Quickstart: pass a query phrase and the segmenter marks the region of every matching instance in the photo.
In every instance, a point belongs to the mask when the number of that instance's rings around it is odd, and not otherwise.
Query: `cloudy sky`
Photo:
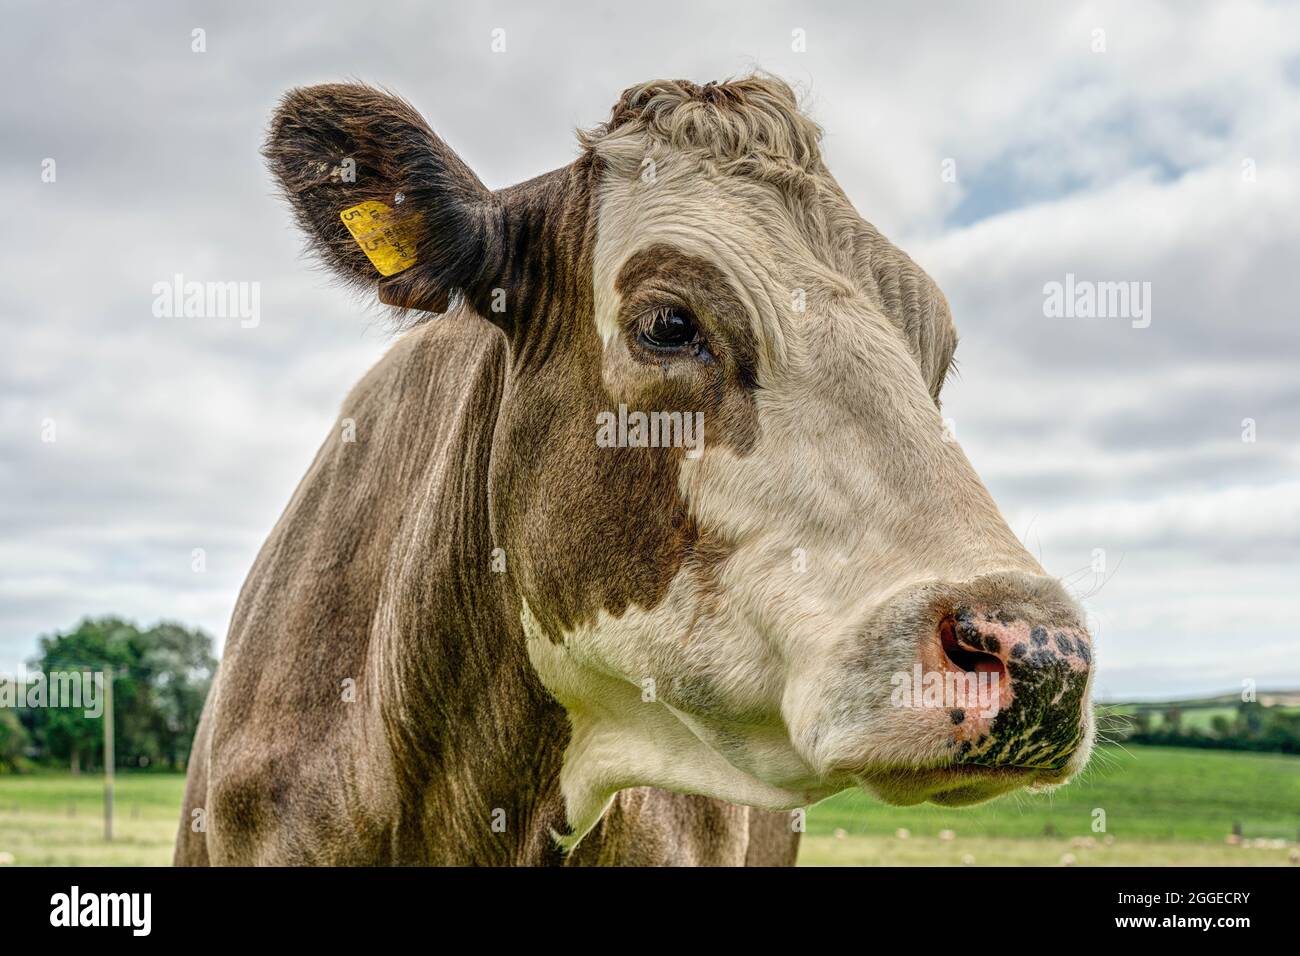
[[[308,265],[256,152],[275,99],[290,86],[355,77],[401,91],[494,189],[572,161],[575,128],[602,121],[622,88],[655,77],[717,79],[764,67],[789,79],[826,132],[826,161],[865,217],[910,252],[946,290],[961,334],[960,373],[944,394],[957,436],[1025,543],[1085,601],[1100,643],[1099,694],[1114,698],[1300,684],[1300,640],[1294,615],[1300,566],[1300,181],[1300,10],[1278,4],[864,4],[660,2],[652,5],[493,3],[318,2],[285,4],[11,4],[0,41],[0,168],[6,225],[0,232],[0,673],[32,655],[36,637],[94,613],[183,620],[223,636],[240,583],[352,385],[388,346],[379,311],[342,293]],[[180,273],[188,280],[260,283],[260,320],[155,317],[153,286]],[[1150,283],[1150,319],[1045,316],[1044,285],[1076,281]],[[192,571],[193,549],[205,549],[206,570]]]

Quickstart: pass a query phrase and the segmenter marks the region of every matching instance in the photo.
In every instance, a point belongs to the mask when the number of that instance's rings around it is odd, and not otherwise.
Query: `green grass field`
[[[184,775],[156,773],[118,774],[115,787],[114,842],[103,841],[103,778],[93,775],[73,776],[67,773],[40,772],[28,775],[0,776],[0,860],[10,854],[15,865],[169,865],[184,786]]]
[[[1059,865],[1068,855],[1076,865],[1278,865],[1300,856],[1300,756],[1169,748],[1130,746],[1101,748],[1081,779],[1048,795],[1015,794],[974,808],[946,809],[928,805],[901,808],[882,806],[860,792],[845,792],[814,807],[808,814],[808,831],[801,857],[801,864],[885,865]],[[1094,812],[1104,811],[1105,832],[1093,831]],[[1239,823],[1243,845],[1229,845],[1226,840]],[[1263,841],[1286,841],[1285,846],[1262,846]],[[940,839],[942,831],[951,831],[950,839]]]
[[[1300,865],[1300,757],[1171,748],[1104,747],[1082,780],[1049,795],[1016,795],[973,808],[950,810],[929,806],[898,808],[882,806],[860,793],[843,793],[810,809],[800,862],[805,865],[1104,865]],[[164,865],[169,863],[184,779],[178,775],[147,773],[120,775],[117,784],[116,840],[110,844],[102,840],[102,784],[98,777],[45,772],[24,776],[0,776],[0,860],[18,865]],[[1243,846],[1225,842],[1235,823],[1241,826]],[[1105,812],[1105,832],[1093,832],[1095,810]]]

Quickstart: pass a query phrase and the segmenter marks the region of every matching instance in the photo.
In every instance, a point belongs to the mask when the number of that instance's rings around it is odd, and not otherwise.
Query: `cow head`
[[[494,542],[507,555],[510,589],[535,671],[572,718],[561,782],[575,841],[596,822],[616,790],[646,784],[776,809],[798,807],[856,784],[893,803],[969,804],[1018,787],[1061,784],[1085,763],[1094,733],[1088,707],[1092,645],[1075,603],[1020,545],[941,419],[938,400],[956,341],[946,301],[927,275],[859,216],[821,162],[818,131],[780,80],[756,77],[719,85],[660,80],[627,90],[607,123],[583,134],[574,164],[520,186],[490,192],[405,102],[364,86],[324,86],[290,92],[274,119],[266,154],[318,251],[340,273],[399,308],[441,312],[457,301],[498,325],[510,342],[510,365],[494,431],[489,490]],[[340,215],[367,217],[359,236]]]

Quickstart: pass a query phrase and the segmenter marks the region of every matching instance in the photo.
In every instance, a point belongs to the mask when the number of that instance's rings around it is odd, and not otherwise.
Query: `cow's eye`
[[[664,307],[651,314],[643,325],[638,337],[642,344],[652,349],[665,350],[682,349],[693,345],[698,341],[699,335],[694,316],[686,309],[678,307]]]

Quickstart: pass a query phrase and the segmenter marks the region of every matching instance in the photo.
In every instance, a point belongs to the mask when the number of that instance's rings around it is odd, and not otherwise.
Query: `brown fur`
[[[728,446],[741,455],[751,449],[757,438],[757,419],[751,392],[758,386],[758,347],[743,304],[717,265],[658,242],[630,256],[616,280],[615,287],[621,296],[623,325],[634,326],[639,315],[661,303],[681,297],[699,321],[720,373],[694,383],[693,390],[676,389],[677,394],[638,396],[643,408],[678,409],[703,412],[706,431],[706,444]]]

